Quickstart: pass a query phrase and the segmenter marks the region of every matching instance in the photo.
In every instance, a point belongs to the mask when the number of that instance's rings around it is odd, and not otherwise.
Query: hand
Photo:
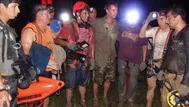
[[[142,71],[147,67],[146,62],[142,62],[140,65],[140,70]]]
[[[180,85],[178,90],[178,94],[179,93],[181,97],[184,97],[188,95],[189,87],[185,85],[181,84]]]
[[[10,94],[6,91],[1,91],[0,94],[0,107],[3,107],[4,105],[4,103],[6,103],[8,107],[10,107],[10,102],[12,98],[11,98]]]
[[[156,17],[153,17],[154,14],[158,15],[158,12],[154,11],[152,13],[151,11],[146,20],[147,24],[148,23],[152,21],[157,19],[157,15]]]
[[[75,44],[69,43],[68,42],[67,46],[69,49],[74,51],[78,48],[77,47]]]
[[[93,70],[95,67],[95,63],[94,59],[90,59],[90,65],[89,70]]]
[[[161,69],[157,74],[157,80],[161,80],[159,81],[163,80],[163,75],[164,73]]]

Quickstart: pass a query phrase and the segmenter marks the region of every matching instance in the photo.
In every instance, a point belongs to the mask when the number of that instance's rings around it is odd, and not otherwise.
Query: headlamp
[[[62,13],[60,17],[63,22],[66,22],[70,20],[70,16],[67,12],[63,12],[65,13]]]
[[[132,24],[136,24],[138,22],[139,18],[139,12],[136,10],[131,10],[126,13],[126,17],[125,18],[127,19],[125,19],[127,23]]]

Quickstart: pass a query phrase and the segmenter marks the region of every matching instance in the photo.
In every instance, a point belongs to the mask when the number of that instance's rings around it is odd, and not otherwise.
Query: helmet
[[[76,12],[80,11],[84,9],[87,9],[88,8],[88,4],[82,1],[79,1],[75,3],[73,7],[73,13],[75,17]]]
[[[55,33],[59,32],[61,29],[61,22],[57,20],[53,20],[53,22],[49,25],[52,31]]]

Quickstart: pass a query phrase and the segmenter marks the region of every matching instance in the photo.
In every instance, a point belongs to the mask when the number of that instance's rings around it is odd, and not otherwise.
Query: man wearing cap
[[[16,97],[18,93],[17,94],[17,89],[18,81],[16,77],[17,77],[14,71],[12,70],[11,65],[15,61],[16,61],[18,57],[14,57],[18,55],[17,53],[16,55],[17,50],[13,48],[13,46],[16,42],[16,39],[17,35],[14,29],[8,25],[8,21],[15,18],[18,14],[20,12],[19,8],[20,0],[0,0],[0,107],[4,107],[6,105],[9,107],[15,107],[17,106],[17,102]],[[12,100],[11,98],[12,96]]]
[[[33,9],[33,13],[35,20],[34,18],[34,22],[28,23],[23,29],[21,35],[21,40],[24,52],[26,55],[30,55],[30,50],[34,41],[52,50],[52,52],[46,68],[42,75],[43,76],[50,78],[52,78],[52,71],[57,70],[57,65],[55,61],[55,58],[53,50],[53,46],[54,42],[53,38],[53,34],[49,26],[48,25],[50,22],[50,16],[49,11],[47,7],[47,6],[40,4],[36,5],[35,5]],[[46,98],[44,102],[44,107],[48,107],[49,102],[49,98]]]
[[[153,67],[153,70],[149,70],[149,72],[147,72],[148,77],[147,80],[148,85],[147,98],[147,103],[146,107],[152,107],[153,97],[154,99],[154,93],[156,86],[156,80],[157,80],[161,81],[158,83],[162,83],[163,73],[160,69],[163,60],[164,54],[166,50],[167,45],[171,31],[167,23],[166,22],[167,16],[166,18],[167,11],[165,10],[163,10],[158,13],[156,12],[151,12],[148,16],[145,22],[140,31],[140,32],[139,36],[148,38],[149,37],[153,38],[153,50],[152,57],[149,62],[151,66],[152,69]],[[147,28],[149,23],[153,20],[157,19],[159,27],[153,27],[148,30],[146,30]],[[153,16],[154,14],[158,15],[159,13],[159,17],[158,18],[154,18]],[[160,84],[160,88],[162,88],[162,84]],[[150,72],[153,71],[155,72]]]
[[[88,5],[84,2],[83,1],[79,1],[74,4],[73,9],[73,13],[76,19],[77,20],[74,20],[70,23],[64,25],[59,35],[55,40],[55,43],[61,46],[65,46],[68,48],[68,52],[67,57],[66,65],[65,78],[66,94],[67,102],[66,107],[72,107],[72,101],[73,91],[78,85],[81,98],[80,104],[78,104],[82,107],[87,107],[85,99],[86,87],[87,85],[88,87],[89,74],[89,70],[93,70],[94,68],[94,33],[92,28],[88,22],[89,14],[89,9]],[[78,46],[78,44],[82,42],[86,42],[90,46],[78,51],[79,44]],[[77,59],[81,57],[74,57],[80,54],[80,55],[87,57],[82,60]],[[71,57],[71,52],[75,54]]]
[[[115,64],[114,60],[116,55],[116,53],[114,45],[118,35],[118,24],[116,20],[115,19],[117,15],[118,11],[118,6],[116,2],[112,1],[110,1],[105,7],[107,15],[105,17],[97,19],[94,22],[93,27],[95,31],[95,68],[93,76],[94,83],[93,86],[93,95],[94,93],[93,105],[94,107],[98,107],[99,106],[98,101],[98,91],[99,85],[105,84],[104,85],[104,91],[103,100],[107,107],[108,106],[109,107],[110,106],[110,102],[108,100],[107,96],[110,85],[115,79],[115,73],[114,68]]]

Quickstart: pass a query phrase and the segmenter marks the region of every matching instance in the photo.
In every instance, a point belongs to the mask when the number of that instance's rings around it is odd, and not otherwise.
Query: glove
[[[181,84],[180,85],[178,90],[178,94],[179,93],[181,97],[184,97],[188,95],[189,87],[185,85]]]
[[[69,49],[75,51],[77,49],[77,45],[70,43],[68,43],[67,46]]]
[[[152,13],[151,11],[146,20],[148,23],[152,21],[157,19],[157,15],[156,17],[152,17],[154,16],[154,14],[158,15],[158,12],[154,11]]]
[[[95,63],[94,59],[90,59],[90,65],[89,70],[93,70],[95,67]]]
[[[147,66],[145,62],[142,62],[140,65],[140,70],[143,71]]]
[[[161,80],[159,81],[163,80],[163,75],[164,73],[161,69],[157,74],[157,80]]]

